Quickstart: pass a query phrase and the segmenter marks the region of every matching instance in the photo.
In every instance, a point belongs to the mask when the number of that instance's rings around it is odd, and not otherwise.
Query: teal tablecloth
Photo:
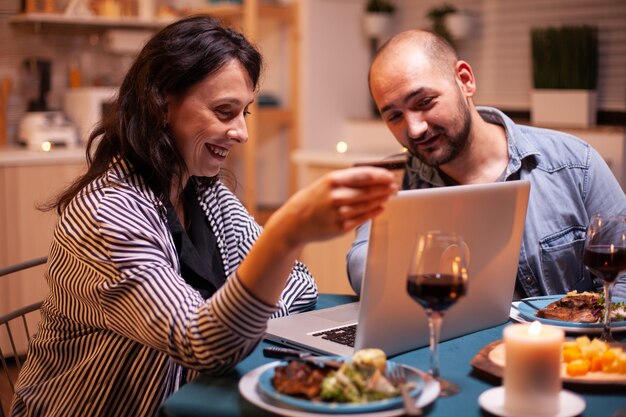
[[[237,385],[240,378],[252,369],[273,361],[273,359],[262,357],[262,347],[271,345],[264,342],[229,375],[221,377],[202,375],[194,381],[184,386],[164,403],[158,413],[159,417],[206,416],[268,416],[273,415],[253,405],[239,394]],[[501,338],[504,325],[491,328],[441,343],[440,350],[441,371],[443,376],[456,382],[462,391],[454,397],[440,398],[425,409],[425,416],[457,417],[490,416],[478,405],[478,397],[486,390],[498,385],[499,381],[474,372],[470,364],[473,357],[486,345]],[[582,416],[589,417],[617,417],[616,410],[626,409],[626,386],[594,388],[575,386],[567,386],[566,388],[581,395],[586,400],[586,409]],[[392,359],[427,371],[429,365],[428,348],[423,348],[396,356]],[[338,295],[321,295],[318,304],[318,309],[353,301],[355,297]],[[621,333],[615,336],[623,337]]]

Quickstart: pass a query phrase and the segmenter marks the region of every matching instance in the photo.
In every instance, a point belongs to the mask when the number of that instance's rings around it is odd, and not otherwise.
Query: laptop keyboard
[[[352,347],[354,347],[356,331],[357,324],[354,324],[345,326],[319,332],[313,334],[313,336],[320,337],[324,339]]]

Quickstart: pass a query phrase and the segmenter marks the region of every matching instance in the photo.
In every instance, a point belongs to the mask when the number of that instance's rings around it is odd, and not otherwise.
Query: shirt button
[[[531,276],[526,276],[525,279],[526,284],[530,285],[534,284],[535,281],[533,277]]]

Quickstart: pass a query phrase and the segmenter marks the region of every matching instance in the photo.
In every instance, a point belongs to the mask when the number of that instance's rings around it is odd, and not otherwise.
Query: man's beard
[[[459,102],[458,113],[461,120],[460,129],[456,132],[449,133],[443,128],[435,126],[427,131],[419,138],[414,141],[418,143],[425,138],[431,137],[435,135],[440,135],[444,140],[439,142],[435,147],[419,150],[417,146],[412,146],[408,148],[409,153],[420,160],[422,163],[435,168],[452,161],[458,157],[468,145],[469,141],[469,133],[471,129],[471,117],[469,107],[460,100]],[[414,142],[410,138],[409,143]]]

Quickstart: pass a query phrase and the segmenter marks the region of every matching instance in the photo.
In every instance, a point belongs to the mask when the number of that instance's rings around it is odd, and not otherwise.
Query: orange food
[[[602,367],[602,368],[609,367],[614,361],[616,356],[614,351],[610,349],[604,351],[601,357]]]
[[[582,357],[582,353],[579,347],[568,347],[563,349],[563,360],[565,363],[569,363],[575,360],[583,358]]]
[[[588,360],[582,359],[576,359],[569,363],[566,368],[566,371],[569,376],[581,376],[585,375],[589,372],[590,368],[590,364]]]
[[[598,356],[594,356],[590,358],[590,371],[593,372],[597,372],[602,371],[602,358]]]
[[[626,352],[620,347],[612,347],[607,343],[595,338],[591,341],[587,336],[577,337],[574,341],[568,341],[564,342],[562,352],[562,359],[566,366],[566,371],[568,375],[574,377],[583,376],[590,372],[617,373],[626,374]]]

